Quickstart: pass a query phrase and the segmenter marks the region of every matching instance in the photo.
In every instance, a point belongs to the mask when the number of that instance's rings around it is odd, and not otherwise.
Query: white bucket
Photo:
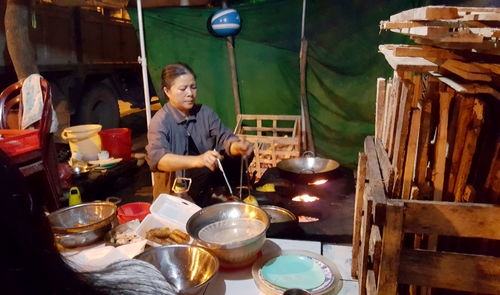
[[[85,161],[98,160],[98,154],[101,150],[101,141],[100,137],[98,133],[102,128],[102,126],[98,124],[88,124],[86,125],[79,125],[71,127],[65,128],[62,133],[61,136],[65,141],[69,141],[70,149],[73,155],[77,152],[81,153],[83,157],[82,160]]]

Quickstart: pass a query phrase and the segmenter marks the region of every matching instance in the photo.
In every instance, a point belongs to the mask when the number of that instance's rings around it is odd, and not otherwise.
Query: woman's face
[[[163,89],[169,100],[173,106],[187,116],[189,114],[189,110],[194,106],[196,100],[197,94],[197,88],[195,79],[193,75],[189,73],[187,73],[176,78],[173,82],[172,86],[168,90],[165,86]]]

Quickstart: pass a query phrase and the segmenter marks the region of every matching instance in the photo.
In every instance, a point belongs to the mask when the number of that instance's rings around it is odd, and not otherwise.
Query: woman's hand
[[[222,157],[218,152],[211,150],[208,151],[198,156],[199,162],[199,167],[206,167],[213,171],[217,168],[217,159],[222,160]]]
[[[230,151],[232,156],[236,156],[240,155],[245,156],[249,156],[252,152],[251,145],[246,141],[236,141],[231,144]]]

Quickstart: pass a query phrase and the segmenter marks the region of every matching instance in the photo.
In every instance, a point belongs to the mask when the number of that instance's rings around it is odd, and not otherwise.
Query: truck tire
[[[76,117],[79,124],[98,124],[102,125],[102,129],[116,128],[119,127],[120,115],[118,102],[112,90],[103,83],[99,83],[92,86],[92,87],[83,97],[80,103]]]

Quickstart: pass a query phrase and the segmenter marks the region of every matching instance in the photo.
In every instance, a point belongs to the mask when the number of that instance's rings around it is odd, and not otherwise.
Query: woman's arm
[[[160,160],[157,165],[158,170],[167,172],[171,172],[181,170],[196,168],[206,167],[213,171],[217,166],[217,159],[222,159],[221,155],[215,151],[210,150],[202,154],[194,156],[188,155],[179,155],[171,153],[165,154]]]

